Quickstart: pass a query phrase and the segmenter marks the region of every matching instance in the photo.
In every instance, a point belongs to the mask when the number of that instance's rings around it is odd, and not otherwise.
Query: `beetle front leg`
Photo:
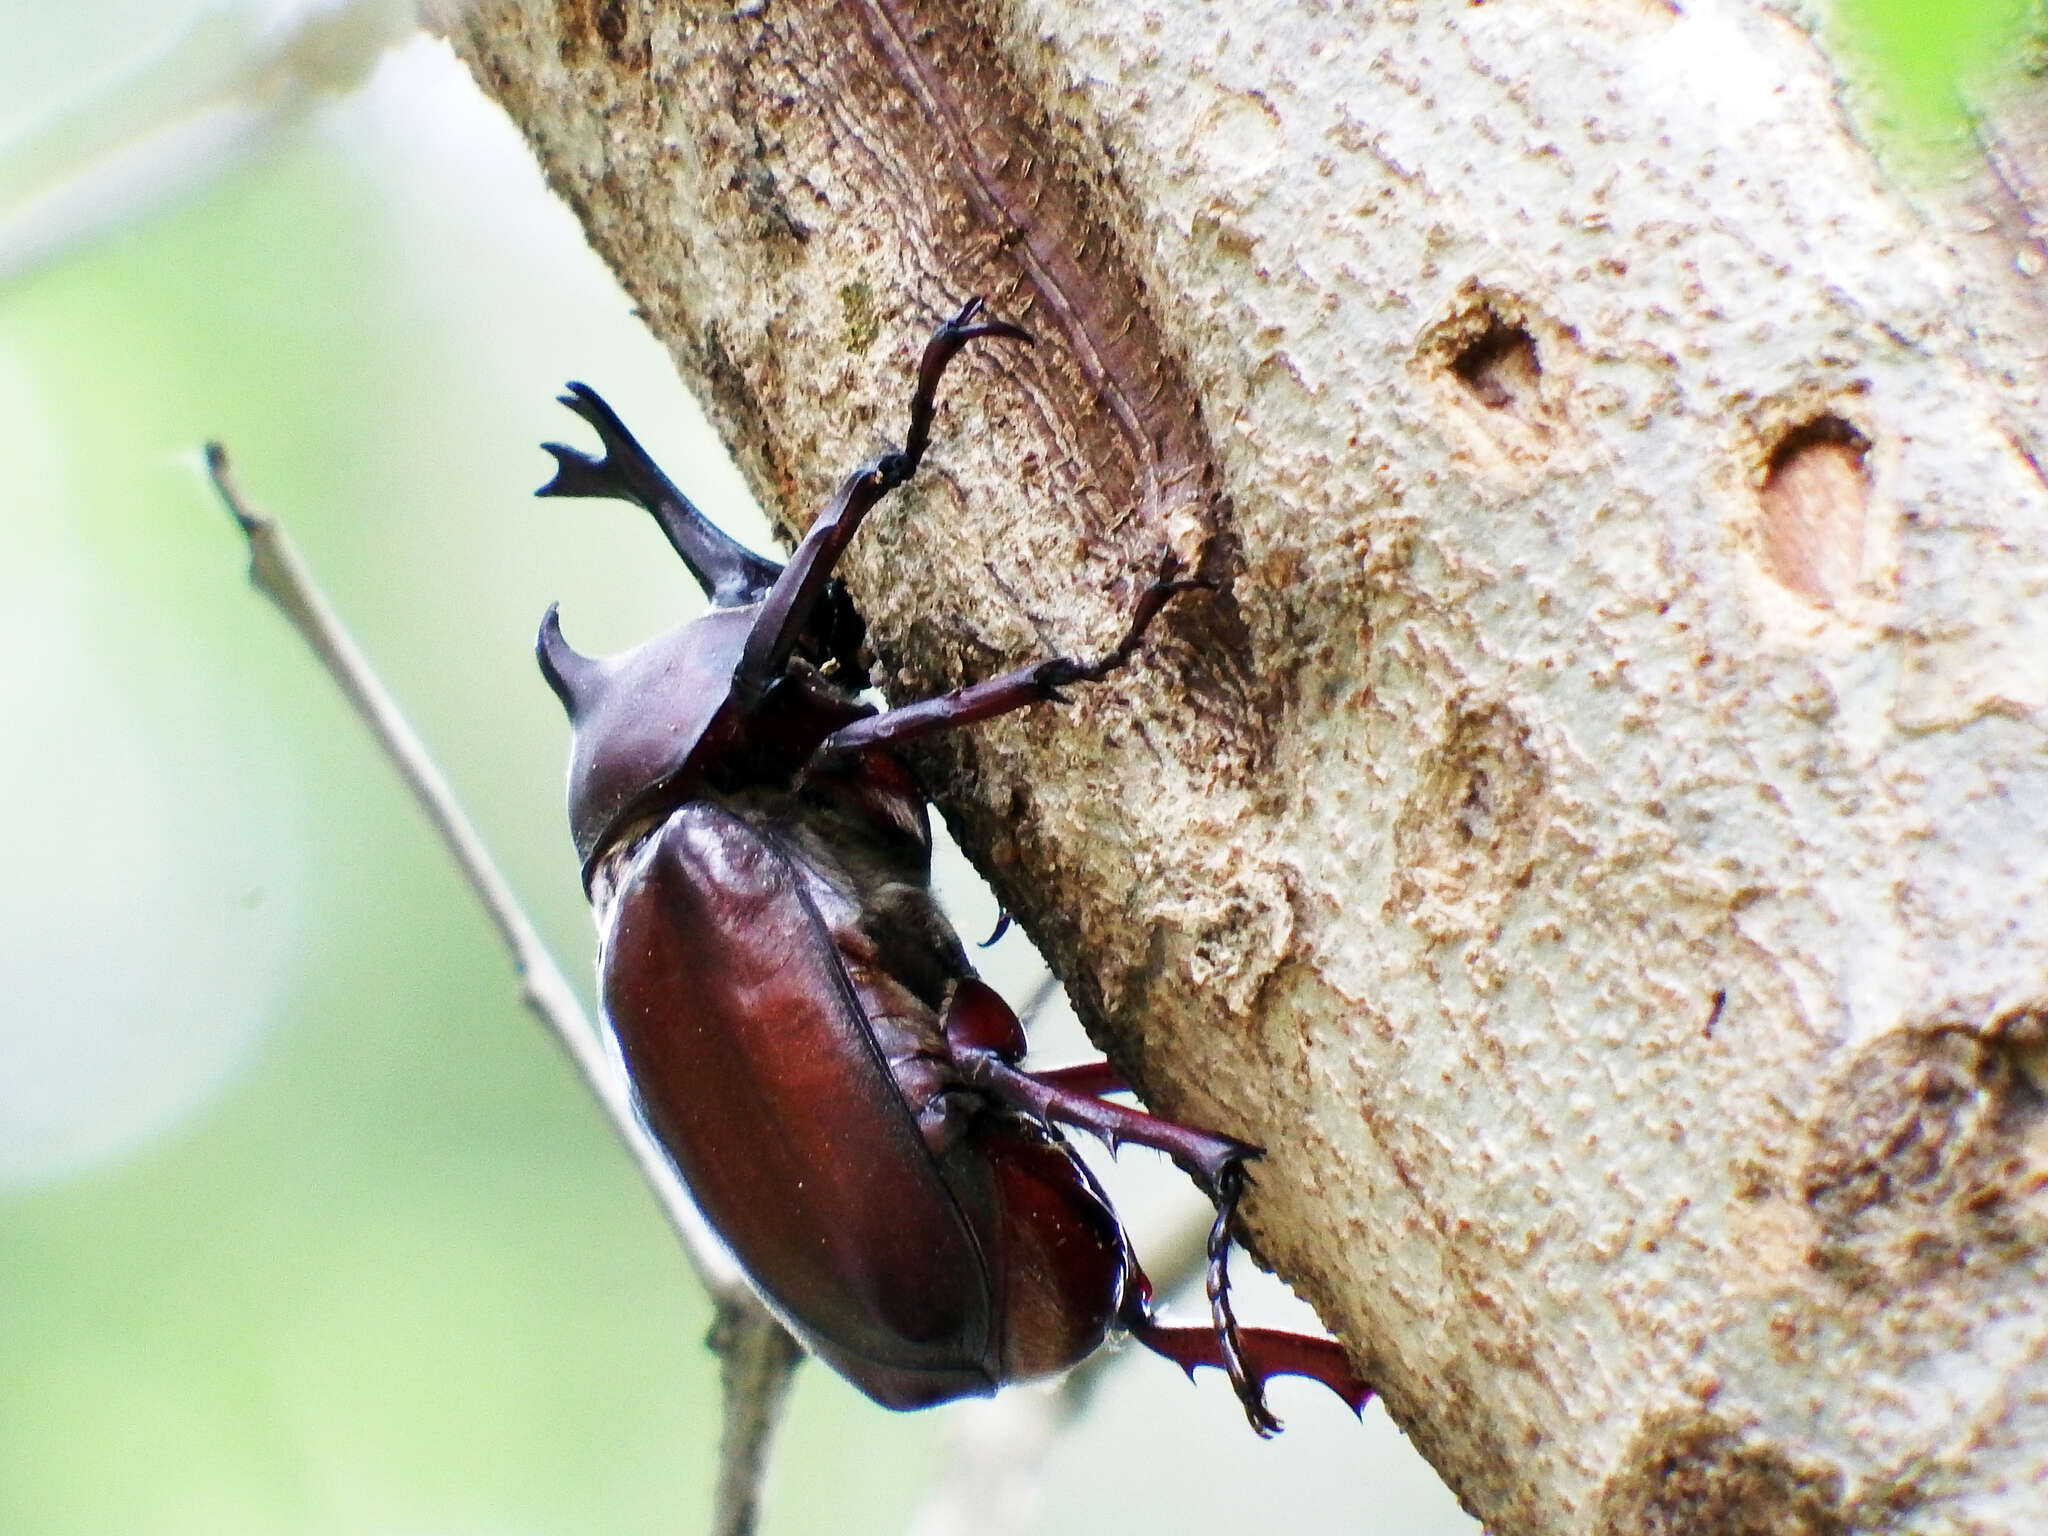
[[[1162,563],[1162,573],[1143,590],[1124,635],[1115,648],[1092,661],[1069,657],[1048,658],[990,679],[856,721],[826,738],[812,760],[827,761],[878,747],[891,747],[942,731],[991,719],[1040,702],[1060,699],[1060,689],[1076,682],[1100,682],[1131,659],[1153,620],[1171,598],[1184,591],[1211,586],[1206,580],[1170,577],[1171,556]]]
[[[901,455],[899,484],[915,472],[927,448],[935,416],[937,390],[945,371],[955,355],[971,341],[984,338],[1002,338],[1034,344],[1034,338],[1022,328],[1007,322],[983,318],[985,310],[984,302],[979,296],[969,299],[957,313],[934,333],[921,357],[918,378],[910,409],[911,420]]]
[[[929,444],[939,383],[952,359],[971,341],[986,338],[1032,340],[1019,326],[983,318],[983,301],[974,297],[936,331],[924,350],[910,409],[910,425],[903,449],[883,454],[852,474],[814,521],[767,596],[733,677],[733,697],[748,704],[758,701],[773,682],[781,678],[834,567],[869,511],[890,491],[908,481],[916,471]]]

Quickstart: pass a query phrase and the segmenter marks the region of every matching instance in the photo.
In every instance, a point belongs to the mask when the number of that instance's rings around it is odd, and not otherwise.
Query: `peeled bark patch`
[[[2001,1042],[1958,1029],[1888,1035],[1861,1053],[1828,1092],[1815,1125],[1816,1146],[1802,1174],[1803,1197],[1821,1221],[1812,1263],[1847,1286],[1885,1286],[2024,1263],[2048,1238],[2048,1103]]]
[[[1394,890],[1399,910],[1422,929],[1484,935],[1490,916],[1531,878],[1537,842],[1545,826],[1544,768],[1524,728],[1507,709],[1498,707],[1461,709],[1452,714],[1394,830],[1398,870]]]
[[[1799,1463],[1765,1441],[1748,1437],[1712,1415],[1660,1417],[1648,1426],[1603,1498],[1597,1529],[1600,1536],[1840,1536],[1851,1527],[1842,1501],[1843,1481],[1839,1470]]]

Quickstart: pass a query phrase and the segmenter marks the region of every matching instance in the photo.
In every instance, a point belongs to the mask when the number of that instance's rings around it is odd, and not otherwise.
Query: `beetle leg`
[[[1230,1302],[1228,1260],[1232,1239],[1230,1226],[1243,1192],[1243,1164],[1233,1162],[1220,1178],[1216,1210],[1206,1244],[1207,1267],[1204,1288],[1210,1306],[1212,1329],[1228,1377],[1255,1431],[1264,1437],[1279,1431],[1279,1421],[1272,1416],[1264,1401],[1264,1376],[1252,1374],[1246,1366],[1243,1339]]]
[[[1101,1100],[1095,1095],[1123,1087],[1106,1062],[1028,1074],[986,1052],[956,1046],[954,1054],[964,1080],[1011,1108],[1088,1131],[1115,1148],[1126,1141],[1164,1151],[1212,1198],[1217,1208],[1207,1242],[1207,1292],[1212,1317],[1209,1328],[1166,1328],[1150,1313],[1150,1285],[1135,1268],[1120,1318],[1135,1338],[1191,1371],[1200,1364],[1225,1369],[1256,1432],[1268,1436],[1280,1427],[1263,1403],[1263,1382],[1277,1374],[1299,1374],[1321,1380],[1357,1411],[1371,1395],[1337,1344],[1275,1330],[1239,1328],[1231,1305],[1227,1264],[1232,1239],[1230,1226],[1243,1191],[1243,1164],[1259,1152],[1245,1143]]]
[[[1035,1070],[1031,1075],[1040,1082],[1063,1091],[1092,1096],[1133,1091],[1115,1066],[1105,1059],[1059,1067]]]
[[[1183,591],[1210,586],[1206,580],[1170,577],[1171,560],[1169,556],[1159,576],[1142,591],[1127,631],[1114,649],[1093,660],[1065,657],[1048,658],[979,683],[858,720],[832,734],[818,748],[813,760],[839,758],[877,747],[893,746],[941,731],[984,721],[1039,702],[1060,699],[1059,689],[1075,682],[1100,682],[1130,660],[1154,618],[1171,598]]]
[[[716,526],[672,483],[594,389],[573,381],[559,400],[596,429],[604,450],[600,458],[556,442],[542,445],[557,461],[557,474],[535,493],[539,496],[616,498],[634,502],[651,514],[704,591],[720,607],[756,601],[774,585],[782,567],[748,550]]]
[[[991,1054],[1012,1067],[1023,1058],[1027,1043],[1024,1027],[1002,996],[978,978],[970,975],[957,982],[942,1019],[942,1031],[956,1057],[972,1053]],[[1034,1082],[1059,1094],[1089,1097],[1131,1091],[1121,1074],[1105,1059],[1027,1073]]]
[[[1342,1347],[1333,1341],[1267,1328],[1220,1327],[1167,1326],[1159,1323],[1153,1310],[1151,1284],[1131,1260],[1118,1322],[1141,1344],[1178,1364],[1191,1378],[1199,1365],[1226,1370],[1256,1433],[1268,1437],[1282,1427],[1264,1403],[1263,1387],[1274,1376],[1295,1375],[1319,1381],[1338,1395],[1354,1413],[1361,1413],[1373,1394],[1372,1388],[1357,1375]]]
[[[989,1051],[956,1047],[954,1055],[964,1081],[1006,1106],[1048,1121],[1069,1125],[1099,1137],[1113,1149],[1126,1143],[1145,1146],[1165,1153],[1213,1199],[1223,1204],[1233,1197],[1228,1186],[1231,1172],[1259,1151],[1241,1141],[1166,1120],[1137,1109],[1107,1102],[1091,1093],[1064,1085],[1054,1073],[1032,1074],[1008,1064]]]
[[[1264,1403],[1264,1384],[1276,1375],[1301,1375],[1324,1383],[1358,1414],[1373,1394],[1338,1343],[1279,1330],[1239,1327],[1231,1306],[1227,1262],[1232,1240],[1230,1228],[1243,1187],[1242,1165],[1233,1165],[1224,1175],[1206,1247],[1208,1262],[1205,1290],[1210,1304],[1211,1327],[1163,1327],[1152,1313],[1152,1286],[1133,1261],[1119,1316],[1126,1329],[1143,1344],[1175,1361],[1191,1376],[1198,1365],[1211,1365],[1225,1370],[1254,1430],[1264,1438],[1282,1427]]]
[[[733,676],[733,697],[745,707],[758,703],[772,683],[782,676],[834,566],[867,514],[888,492],[912,478],[928,446],[939,384],[950,361],[971,341],[983,338],[1031,339],[1026,332],[1006,322],[982,318],[982,301],[976,297],[938,328],[925,348],[911,405],[911,421],[904,448],[881,455],[854,472],[820,512],[770,590]]]
[[[989,1054],[1011,1064],[1023,1058],[1027,1043],[1023,1026],[1003,997],[977,977],[968,974],[956,983],[941,1022],[942,1033],[954,1054],[968,1053]]]
[[[970,341],[983,338],[1003,338],[1033,344],[1033,338],[1023,329],[1007,322],[984,318],[984,302],[979,296],[969,299],[955,316],[940,326],[927,345],[920,361],[918,380],[911,404],[911,421],[902,453],[901,479],[908,479],[918,466],[927,447],[935,414],[937,389],[948,363]]]

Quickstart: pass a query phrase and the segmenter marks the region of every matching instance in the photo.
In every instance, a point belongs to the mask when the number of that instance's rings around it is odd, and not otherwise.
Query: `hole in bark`
[[[608,57],[623,68],[645,71],[651,62],[651,52],[646,41],[631,42],[632,20],[626,0],[555,0],[559,23],[558,51],[565,65],[579,65],[596,43]]]
[[[1507,323],[1492,316],[1485,330],[1456,353],[1451,362],[1451,370],[1471,394],[1484,406],[1526,417],[1535,411],[1541,369],[1534,340],[1525,328]]]
[[[1764,560],[1778,582],[1813,603],[1833,607],[1853,592],[1861,566],[1869,488],[1865,465],[1870,441],[1847,421],[1831,414],[1818,417],[1787,433],[1771,454],[1760,496]]]
[[[1418,380],[1438,407],[1460,453],[1473,469],[1520,478],[1541,469],[1573,427],[1567,409],[1578,354],[1571,328],[1550,321],[1512,292],[1484,287],[1473,280],[1464,284],[1451,311],[1422,333],[1413,361]]]

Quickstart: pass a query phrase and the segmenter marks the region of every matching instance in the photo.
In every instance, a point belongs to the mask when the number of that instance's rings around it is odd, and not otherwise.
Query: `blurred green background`
[[[700,417],[506,124],[436,43],[400,44],[396,3],[354,5],[307,31],[302,5],[0,4],[0,214],[0,519],[0,605],[11,658],[0,680],[0,848],[0,1536],[346,1533],[350,1536],[619,1536],[700,1529],[710,1486],[716,1402],[705,1304],[654,1205],[557,1052],[523,1013],[489,930],[389,772],[296,640],[243,583],[241,547],[197,472],[196,444],[224,438],[253,497],[283,516],[362,642],[422,728],[573,976],[585,974],[592,942],[558,805],[565,731],[529,657],[536,618],[552,599],[583,650],[617,649],[676,616],[687,585],[650,524],[622,506],[532,500],[543,438],[583,436],[551,396],[571,376],[595,382],[717,520],[760,544],[766,530]],[[1226,1390],[1139,1355],[1121,1365],[1051,1461],[1037,1517],[1042,1530],[1218,1532],[1265,1528],[1283,1488],[1290,1531],[1454,1532],[1471,1528],[1376,1409],[1364,1438],[1317,1388],[1283,1384],[1284,1438],[1255,1442]],[[904,1530],[946,1450],[950,1414],[889,1415],[807,1368],[778,1449],[765,1523],[771,1532]],[[1925,136],[1955,132],[1946,72],[1983,54],[2020,9],[1944,27],[1959,9],[1865,0],[1843,13],[1865,53],[1903,81],[1894,116]],[[1123,1169],[1143,1239],[1188,1208],[1170,1175]],[[968,879],[948,883],[963,930],[987,931],[993,903]],[[1012,937],[989,969],[1017,997],[1037,961]],[[78,181],[97,143],[141,146]]]

